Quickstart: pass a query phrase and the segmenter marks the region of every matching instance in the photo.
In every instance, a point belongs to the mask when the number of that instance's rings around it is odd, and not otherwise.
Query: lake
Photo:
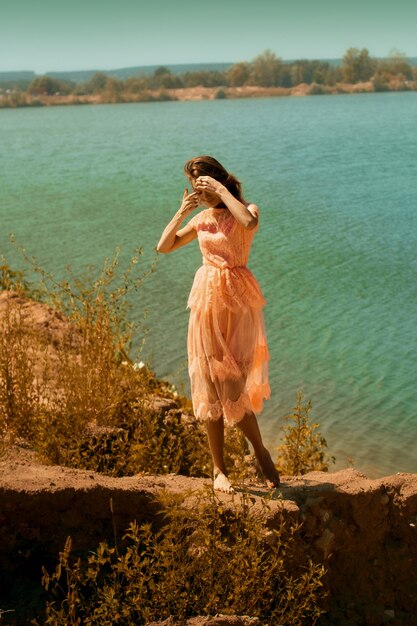
[[[124,259],[138,246],[143,247],[142,269],[150,267],[161,232],[178,207],[186,182],[182,173],[183,162],[199,154],[212,154],[243,182],[244,196],[260,206],[261,226],[255,238],[249,266],[258,279],[267,301],[265,315],[271,354],[270,375],[272,395],[258,421],[273,454],[282,433],[282,417],[291,411],[299,388],[312,403],[312,414],[337,461],[334,470],[350,464],[372,477],[398,472],[417,472],[417,321],[417,92],[351,95],[57,107],[0,111],[0,251],[16,269],[26,266],[8,239],[9,232],[46,268],[62,277],[69,263],[76,273],[89,264],[98,265],[120,245]],[[189,392],[186,357],[187,299],[194,273],[202,261],[196,242],[168,256],[159,255],[155,270],[135,295],[132,317],[140,320],[146,308],[148,335],[140,358],[148,362],[158,376],[169,379],[185,392]]]

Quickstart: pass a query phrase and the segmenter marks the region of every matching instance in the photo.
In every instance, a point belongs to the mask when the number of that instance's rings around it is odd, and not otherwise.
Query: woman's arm
[[[209,176],[201,176],[196,180],[195,187],[196,191],[203,192],[215,193],[230,211],[239,223],[244,227],[248,229],[252,229],[256,227],[258,223],[258,212],[257,207],[253,205],[253,212],[248,209],[249,204],[247,205],[241,202],[230,193],[227,188],[218,181]]]
[[[198,236],[194,228],[188,224],[179,231],[181,225],[184,219],[199,205],[197,193],[188,194],[188,190],[185,189],[181,206],[164,230],[157,246],[157,251],[163,253],[169,253],[187,244]]]

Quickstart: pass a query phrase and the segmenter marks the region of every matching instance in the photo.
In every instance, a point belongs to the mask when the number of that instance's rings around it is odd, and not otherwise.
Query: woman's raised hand
[[[180,230],[182,224],[188,215],[199,206],[200,202],[197,192],[189,194],[187,188],[185,188],[180,208],[168,224],[163,232],[157,247],[157,252],[167,253],[190,242],[197,236],[195,230],[188,224]]]
[[[199,202],[198,193],[194,192],[190,194],[188,193],[188,189],[186,188],[183,195],[182,203],[180,209],[181,213],[187,215],[197,208],[199,206]]]
[[[225,189],[224,185],[212,177],[207,175],[208,176],[199,176],[196,180],[194,187],[196,191],[200,192],[205,192],[214,193],[218,195]]]

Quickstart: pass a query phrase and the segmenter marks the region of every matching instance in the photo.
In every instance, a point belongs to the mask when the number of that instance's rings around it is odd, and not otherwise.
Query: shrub
[[[136,275],[136,269],[142,251],[136,250],[125,269],[120,267],[120,249],[116,249],[113,258],[105,260],[100,270],[89,266],[84,276],[75,277],[70,267],[66,269],[68,278],[59,282],[51,275],[35,264],[34,268],[42,276],[41,298],[66,317],[74,332],[66,335],[61,345],[57,346],[59,351],[59,380],[64,392],[59,399],[59,406],[71,415],[81,417],[88,422],[94,421],[100,424],[110,425],[124,399],[128,381],[138,382],[133,368],[124,366],[132,363],[130,355],[134,325],[129,321],[128,314],[130,307],[129,296],[132,291],[136,291],[153,268]],[[139,326],[135,330],[144,336],[145,330]]]
[[[95,426],[72,437],[68,432],[64,433],[66,445],[63,449],[60,445],[59,427],[56,428],[56,442],[52,441],[49,433],[45,438],[47,448],[45,456],[54,462],[81,469],[93,470],[105,474],[119,477],[141,473],[163,474],[172,473],[196,476],[209,476],[211,472],[211,465],[205,433],[192,417],[185,414],[180,400],[173,399],[169,410],[152,406],[152,374],[148,372],[142,374],[142,389],[139,382],[127,393],[118,413],[114,426],[110,427],[99,427]],[[163,392],[165,397],[169,397],[168,385]]]
[[[65,449],[65,444],[84,433],[89,425],[114,426],[127,397],[134,392],[141,398],[147,388],[144,375],[134,370],[129,354],[133,327],[127,317],[129,292],[139,287],[147,272],[137,277],[132,274],[139,260],[139,250],[132,258],[126,270],[119,271],[119,250],[112,259],[105,262],[98,274],[90,269],[88,277],[77,278],[68,270],[72,282],[66,280],[59,282],[29,259],[41,278],[37,295],[51,304],[64,328],[60,338],[53,337],[52,345],[35,331],[30,315],[22,315],[23,306],[28,300],[11,297],[2,320],[0,375],[0,420],[16,426],[27,421],[21,418],[27,414],[29,397],[32,422],[37,422],[30,434],[30,442],[54,462],[58,450]],[[22,293],[20,286],[24,284],[20,275],[3,264],[0,278],[3,287]],[[38,392],[39,380],[43,383],[42,393]],[[25,290],[26,299],[30,292]]]
[[[314,82],[312,82],[308,90],[308,95],[322,95],[327,94],[332,92],[325,86],[321,84]]]
[[[70,537],[53,574],[43,570],[43,583],[49,594],[43,624],[53,626],[84,624],[106,626],[134,624],[138,626],[173,616],[180,621],[197,615],[238,614],[257,616],[271,624],[302,625],[315,624],[321,613],[320,605],[325,595],[322,584],[324,566],[313,564],[304,550],[298,550],[299,526],[288,521],[282,510],[274,519],[276,531],[265,528],[270,506],[264,499],[259,508],[248,495],[242,495],[231,509],[226,509],[213,492],[208,492],[188,500],[183,496],[164,496],[162,503],[165,512],[162,527],[156,528],[147,522],[139,526],[133,521],[124,536],[122,545],[102,543],[86,560],[72,558]]]
[[[310,471],[328,471],[330,461],[335,462],[335,457],[328,457],[326,453],[327,443],[324,437],[318,432],[316,432],[319,425],[310,421],[311,401],[307,401],[305,405],[303,405],[301,390],[297,392],[297,405],[292,409],[292,413],[283,418],[290,423],[284,429],[284,433],[283,444],[278,448],[279,456],[277,463],[277,467],[279,471],[287,475],[295,475],[304,474]]]
[[[227,94],[225,90],[221,88],[218,88],[214,95],[214,99],[227,99]]]

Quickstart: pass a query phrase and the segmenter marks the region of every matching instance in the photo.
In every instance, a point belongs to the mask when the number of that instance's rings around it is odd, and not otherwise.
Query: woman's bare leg
[[[206,425],[207,434],[214,467],[214,483],[213,485],[215,490],[223,491],[229,493],[233,493],[234,490],[227,476],[227,473],[224,461],[224,423],[222,415],[218,420],[207,420]]]
[[[245,414],[242,420],[237,424],[241,429],[244,434],[253,446],[255,454],[265,478],[270,487],[278,487],[280,483],[279,474],[273,462],[270,454],[263,444],[261,433],[259,427],[255,414],[253,412]]]

